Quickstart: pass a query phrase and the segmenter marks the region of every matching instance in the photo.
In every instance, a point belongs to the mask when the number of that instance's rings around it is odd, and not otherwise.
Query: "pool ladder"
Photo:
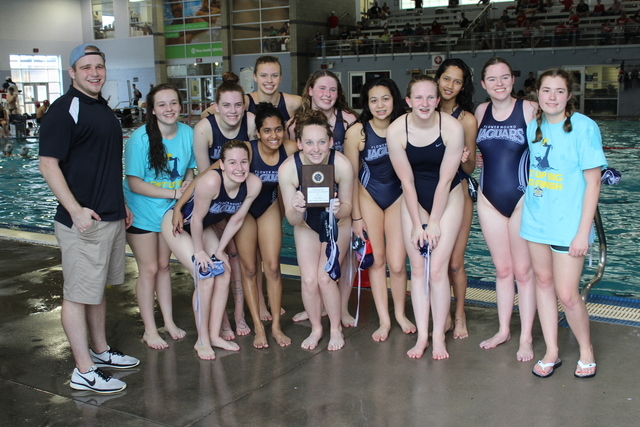
[[[606,263],[606,257],[607,249],[606,238],[599,209],[597,206],[594,218],[595,227],[599,243],[599,258],[598,263],[594,277],[585,284],[581,292],[582,299],[586,302],[591,288],[597,284],[601,279],[603,275]]]

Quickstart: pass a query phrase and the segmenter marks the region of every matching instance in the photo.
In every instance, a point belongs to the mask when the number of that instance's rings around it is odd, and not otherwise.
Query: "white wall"
[[[0,70],[9,71],[9,54],[33,54],[33,48],[39,48],[39,54],[50,55],[63,54],[63,61],[67,61],[71,49],[82,42],[81,0],[0,0]]]
[[[63,88],[71,84],[67,71],[70,51],[76,46],[83,43],[93,43],[106,53],[107,61],[107,77],[109,81],[117,81],[117,100],[112,96],[110,104],[115,105],[120,101],[129,100],[127,80],[138,78],[137,86],[144,94],[148,91],[149,83],[155,83],[155,74],[153,36],[129,38],[128,0],[114,0],[114,10],[116,17],[116,39],[93,41],[92,25],[91,0],[0,0],[0,76],[10,75],[9,54],[34,54],[33,49],[38,47],[40,55],[60,55],[62,59],[63,74]]]

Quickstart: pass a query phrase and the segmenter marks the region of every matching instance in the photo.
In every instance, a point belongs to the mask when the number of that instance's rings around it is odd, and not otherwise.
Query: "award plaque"
[[[302,165],[301,174],[302,180],[301,184],[307,207],[328,207],[330,203],[330,199],[334,197],[334,165]]]

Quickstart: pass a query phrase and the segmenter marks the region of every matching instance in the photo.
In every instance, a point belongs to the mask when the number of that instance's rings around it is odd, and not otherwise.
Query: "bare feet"
[[[534,352],[532,342],[528,341],[522,341],[521,339],[519,348],[517,352],[517,360],[521,362],[527,362],[533,360],[534,356]]]
[[[420,358],[423,356],[424,352],[428,346],[428,337],[423,340],[419,339],[418,340],[415,346],[408,351],[407,354],[410,358],[414,358],[415,359]]]
[[[322,337],[322,330],[314,331],[312,330],[311,334],[302,342],[301,347],[304,349],[308,350],[312,350],[316,348],[318,344],[318,343]]]
[[[294,321],[292,322],[299,322],[303,321],[308,320],[308,315],[306,311],[302,311],[293,316],[292,320]],[[327,315],[327,314],[324,308],[324,306],[321,315],[323,317]],[[285,312],[282,308],[281,310],[281,316]]]
[[[254,348],[259,349],[268,348],[269,346],[268,342],[264,328],[263,327],[261,331],[256,331],[256,335],[255,335],[253,344]]]
[[[388,337],[390,329],[390,325],[383,325],[381,324],[380,326],[372,335],[373,340],[377,342],[381,342],[385,341]]]
[[[243,317],[240,317],[235,319],[236,325],[236,332],[238,336],[242,336],[250,334],[251,330],[250,328]]]
[[[290,345],[291,343],[291,339],[284,334],[281,330],[275,329],[272,328],[272,336],[275,340],[278,345],[282,347],[285,347]]]
[[[238,351],[240,348],[238,344],[232,341],[228,341],[221,337],[212,337],[211,340],[211,346],[221,348],[225,350],[234,351]]]
[[[215,353],[211,346],[209,345],[201,345],[199,344],[200,340],[198,340],[198,341],[194,346],[199,358],[205,360],[211,360],[215,359]]]
[[[407,317],[403,315],[404,316],[398,317],[396,317],[396,319],[402,329],[403,333],[408,334],[412,334],[416,332],[417,330],[416,326],[410,321],[409,321]]]
[[[463,339],[468,337],[469,336],[466,323],[466,316],[463,317],[455,319],[453,334],[453,338],[456,339]]]
[[[235,339],[235,335],[232,329],[227,316],[225,312],[225,314],[223,317],[222,323],[221,325],[220,336],[225,340],[229,341]]]
[[[330,332],[330,339],[328,347],[329,352],[330,351],[334,351],[339,350],[344,347],[345,343],[343,335],[341,331],[337,330]]]
[[[355,326],[355,318],[352,316],[347,312],[342,314],[341,321],[342,325],[346,328],[353,327]]]
[[[435,360],[442,360],[450,357],[448,352],[447,352],[445,340],[443,334],[442,339],[435,338],[434,336],[433,341],[432,358]]]
[[[153,349],[160,350],[165,349],[169,347],[165,340],[162,339],[157,332],[154,334],[145,332],[143,335],[143,339],[149,347]]]
[[[177,327],[175,324],[171,325],[167,325],[165,324],[164,328],[166,332],[168,332],[172,338],[172,339],[177,340],[183,339],[186,335],[185,331]]]
[[[273,319],[271,314],[268,310],[266,306],[262,307],[261,305],[260,310],[260,320],[264,322],[268,321],[272,321]]]
[[[484,349],[491,349],[510,340],[511,337],[509,333],[504,334],[499,331],[491,338],[487,340],[482,341],[479,346]]]

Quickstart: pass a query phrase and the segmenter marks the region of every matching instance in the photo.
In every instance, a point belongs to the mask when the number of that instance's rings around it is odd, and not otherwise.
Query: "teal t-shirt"
[[[586,186],[583,171],[588,169],[606,167],[607,163],[602,147],[602,140],[599,128],[593,120],[579,113],[574,113],[571,118],[573,130],[568,133],[563,130],[564,121],[557,124],[550,124],[543,120],[541,127],[543,139],[533,144],[538,123],[534,120],[527,125],[527,134],[530,152],[530,167],[528,185],[525,195],[520,236],[528,241],[559,246],[569,246],[578,231]]]
[[[170,173],[164,172],[157,177],[155,170],[150,167],[148,158],[149,154],[149,142],[146,130],[146,126],[142,126],[132,133],[125,146],[125,166],[124,170],[125,178],[123,182],[124,193],[127,204],[134,215],[133,226],[145,230],[156,232],[160,232],[162,218],[166,211],[174,205],[177,200],[147,197],[133,192],[129,187],[126,176],[134,176],[159,187],[170,189],[179,189],[183,183],[187,170],[197,167],[193,150],[193,129],[182,123],[178,123],[178,130],[175,137],[170,140],[163,139]]]

